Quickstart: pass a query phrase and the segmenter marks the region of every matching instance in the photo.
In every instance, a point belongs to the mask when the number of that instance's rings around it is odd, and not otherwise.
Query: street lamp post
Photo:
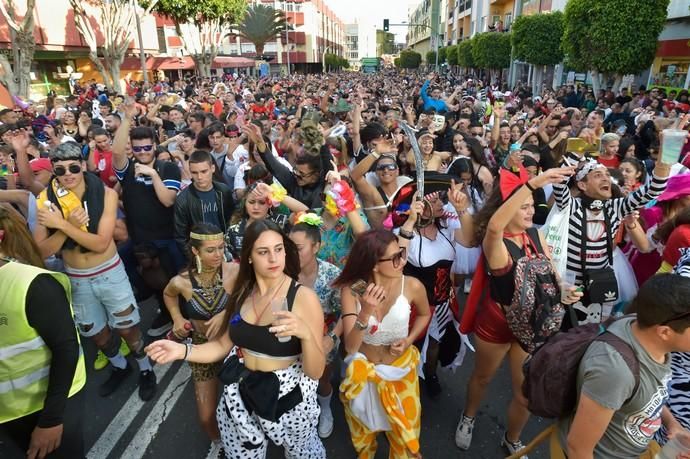
[[[286,40],[286,44],[287,50],[286,54],[287,58],[287,75],[289,78],[290,74],[290,46],[289,37],[288,18],[286,14],[285,16],[285,20]]]

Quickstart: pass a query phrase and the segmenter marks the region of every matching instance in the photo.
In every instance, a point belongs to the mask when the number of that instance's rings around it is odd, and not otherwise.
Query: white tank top
[[[370,315],[367,329],[364,331],[363,342],[370,345],[385,346],[390,345],[408,336],[408,330],[411,311],[411,306],[404,294],[404,282],[405,276],[403,276],[400,294],[380,323],[374,315]],[[358,300],[357,305],[357,311],[359,314],[361,307]]]

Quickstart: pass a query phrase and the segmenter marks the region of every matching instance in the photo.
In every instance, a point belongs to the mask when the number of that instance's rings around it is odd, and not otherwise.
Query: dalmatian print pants
[[[326,459],[325,449],[317,433],[317,427],[320,410],[316,396],[318,382],[304,375],[301,362],[297,361],[287,369],[275,371],[280,383],[280,397],[290,392],[296,385],[300,386],[303,398],[302,402],[281,416],[277,423],[258,417],[255,413],[249,414],[245,407],[240,395],[237,383],[225,386],[217,411],[217,419],[226,459],[262,459],[266,457],[268,441],[284,447],[286,459]]]

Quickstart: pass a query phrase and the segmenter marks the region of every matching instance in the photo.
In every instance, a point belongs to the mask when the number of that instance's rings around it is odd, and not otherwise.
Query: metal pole
[[[287,58],[287,75],[289,78],[290,74],[290,46],[289,37],[288,18],[286,13],[285,18],[286,38],[287,54],[286,52]]]
[[[439,39],[439,35],[437,35],[435,41],[435,71],[438,72],[438,63],[439,59],[438,52],[439,48],[438,43]]]
[[[144,49],[143,39],[141,27],[140,18],[137,10],[140,9],[138,2],[135,2],[135,19],[140,51],[140,58],[141,72],[142,70],[144,84],[148,84],[148,79]]]

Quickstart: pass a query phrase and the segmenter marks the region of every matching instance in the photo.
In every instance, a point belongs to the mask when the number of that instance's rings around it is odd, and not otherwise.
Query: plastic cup
[[[272,312],[288,311],[288,304],[286,298],[278,298],[271,301],[271,308]],[[290,341],[291,337],[287,336],[288,337],[276,337],[280,343],[284,343]]]
[[[683,432],[677,434],[665,444],[661,451],[655,456],[655,459],[676,459],[678,455],[690,453],[690,434]]]
[[[570,294],[572,288],[575,287],[576,276],[574,272],[566,271],[564,275],[562,276],[560,284],[561,296],[561,302],[565,302]]]
[[[680,154],[687,136],[688,132],[684,130],[674,129],[664,129],[662,132],[662,143],[661,158],[663,163],[670,164],[676,164],[679,160]]]

